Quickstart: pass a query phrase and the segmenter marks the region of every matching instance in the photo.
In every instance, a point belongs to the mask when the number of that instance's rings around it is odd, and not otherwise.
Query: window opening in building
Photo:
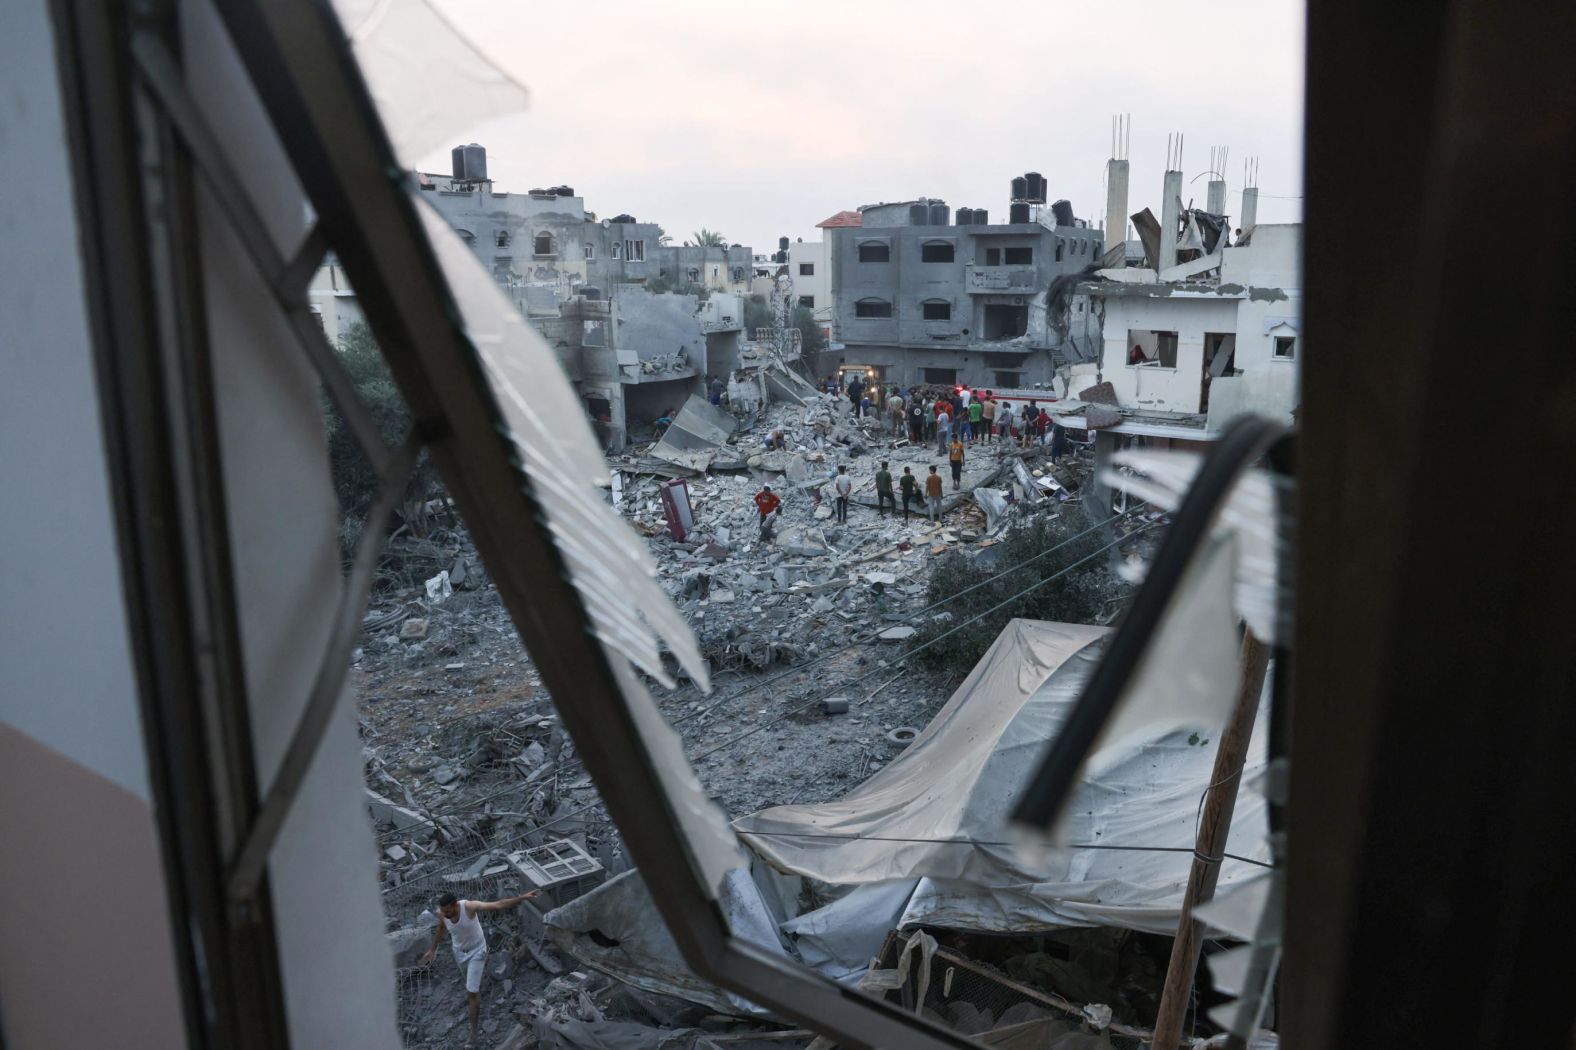
[[[589,261],[594,260],[596,256],[594,243],[590,242],[585,242],[583,246],[584,258]]]
[[[986,259],[985,265],[990,266],[997,266],[1001,264],[1001,253],[1000,248],[987,248],[985,253]]]
[[[1027,330],[1028,310],[1027,305],[1004,304],[986,304],[984,311],[984,340],[991,341],[1011,339],[1025,335]]]
[[[624,243],[625,259],[629,262],[644,262],[644,239],[626,239]]]
[[[1274,358],[1282,360],[1295,360],[1295,347],[1296,341],[1295,337],[1276,337],[1274,341],[1273,354]]]
[[[858,251],[858,258],[861,263],[886,263],[890,261],[890,250],[888,245],[876,243],[859,244]]]
[[[610,254],[612,259],[616,260],[620,259],[621,246],[619,242],[615,240],[612,243],[610,247]]]
[[[998,371],[994,371],[994,383],[997,387],[1008,388],[1019,388],[1022,384],[1023,372],[1013,371]]]
[[[1173,331],[1156,332],[1156,345],[1158,362],[1161,367],[1172,368],[1176,367],[1178,338],[1177,333]]]
[[[957,370],[942,368],[923,368],[923,381],[928,384],[947,385],[954,385],[957,380]]]
[[[941,242],[929,242],[921,245],[921,261],[928,263],[950,263],[954,261],[954,247],[951,243]]]
[[[893,316],[891,302],[878,299],[867,299],[856,302],[855,307],[856,318],[889,318]]]
[[[929,300],[922,303],[922,315],[924,320],[931,321],[945,321],[951,319],[951,302],[939,300]]]
[[[1056,243],[1054,259],[1057,263],[1063,261],[1064,255],[1064,243],[1062,240],[1058,239]]]
[[[1031,265],[1033,261],[1033,247],[1009,247],[1004,249],[1004,260],[1007,265]]]
[[[800,263],[798,270],[800,276],[814,276],[814,263]]]
[[[534,238],[533,253],[537,256],[550,256],[554,254],[553,242],[551,234],[547,233],[540,233]]]
[[[497,247],[504,248],[509,246],[510,242],[510,233],[506,230],[497,230],[495,237],[495,243]]]
[[[803,308],[814,309],[815,305],[815,299],[813,295],[802,295],[798,297],[798,305]]]

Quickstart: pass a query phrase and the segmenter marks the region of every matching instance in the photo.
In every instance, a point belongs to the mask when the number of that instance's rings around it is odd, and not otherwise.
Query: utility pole
[[[1214,895],[1250,741],[1253,732],[1268,662],[1268,647],[1245,628],[1241,648],[1241,675],[1235,707],[1221,735],[1198,831],[1194,855],[1163,990],[1151,1050],[1177,1050],[1199,962],[1202,940],[1200,923],[1192,917],[1196,907],[1210,901]]]

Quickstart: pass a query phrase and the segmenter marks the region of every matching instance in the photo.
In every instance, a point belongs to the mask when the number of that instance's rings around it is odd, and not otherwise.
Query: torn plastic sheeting
[[[415,204],[491,386],[560,551],[564,555],[598,637],[661,681],[670,680],[657,643],[659,637],[702,689],[709,685],[708,669],[690,630],[656,580],[656,568],[646,547],[602,497],[597,485],[609,483],[607,465],[598,452],[577,398],[550,348],[519,316],[480,262],[442,217],[418,198]]]
[[[333,6],[342,23],[397,158],[412,168],[435,149],[452,144],[461,133],[492,119],[523,111],[528,103],[528,91],[485,57],[458,29],[425,0],[334,0]]]
[[[1215,522],[1215,534],[1234,533],[1238,539],[1234,597],[1237,611],[1260,639],[1271,645],[1290,628],[1281,621],[1293,604],[1289,594],[1283,594],[1278,568],[1283,546],[1278,533],[1279,503],[1274,476],[1262,469],[1253,469],[1243,474],[1229,494]],[[1130,450],[1114,453],[1111,466],[1099,479],[1108,485],[1168,511],[1177,509],[1202,465],[1202,455],[1190,452]]]

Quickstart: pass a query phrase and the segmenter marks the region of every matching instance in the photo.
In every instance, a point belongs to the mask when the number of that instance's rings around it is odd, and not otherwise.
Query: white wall
[[[1125,407],[1192,414],[1199,411],[1202,384],[1204,336],[1208,332],[1235,332],[1237,300],[1215,296],[1126,296],[1108,296],[1105,307],[1103,375],[1114,387],[1119,403]],[[1177,331],[1176,367],[1163,367],[1154,364],[1128,365],[1129,333],[1134,330]]]
[[[789,259],[789,272],[794,282],[796,302],[798,296],[811,295],[815,298],[814,316],[816,321],[823,325],[831,325],[834,314],[831,294],[830,271],[830,246],[825,238],[812,241],[796,241],[790,244]],[[800,263],[812,264],[815,272],[812,276],[801,276]]]

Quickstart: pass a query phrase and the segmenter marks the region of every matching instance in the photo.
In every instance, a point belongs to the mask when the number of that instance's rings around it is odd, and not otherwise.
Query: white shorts
[[[479,993],[488,955],[488,949],[484,945],[465,955],[455,950],[454,955],[459,971],[464,975],[466,992],[471,993]]]

